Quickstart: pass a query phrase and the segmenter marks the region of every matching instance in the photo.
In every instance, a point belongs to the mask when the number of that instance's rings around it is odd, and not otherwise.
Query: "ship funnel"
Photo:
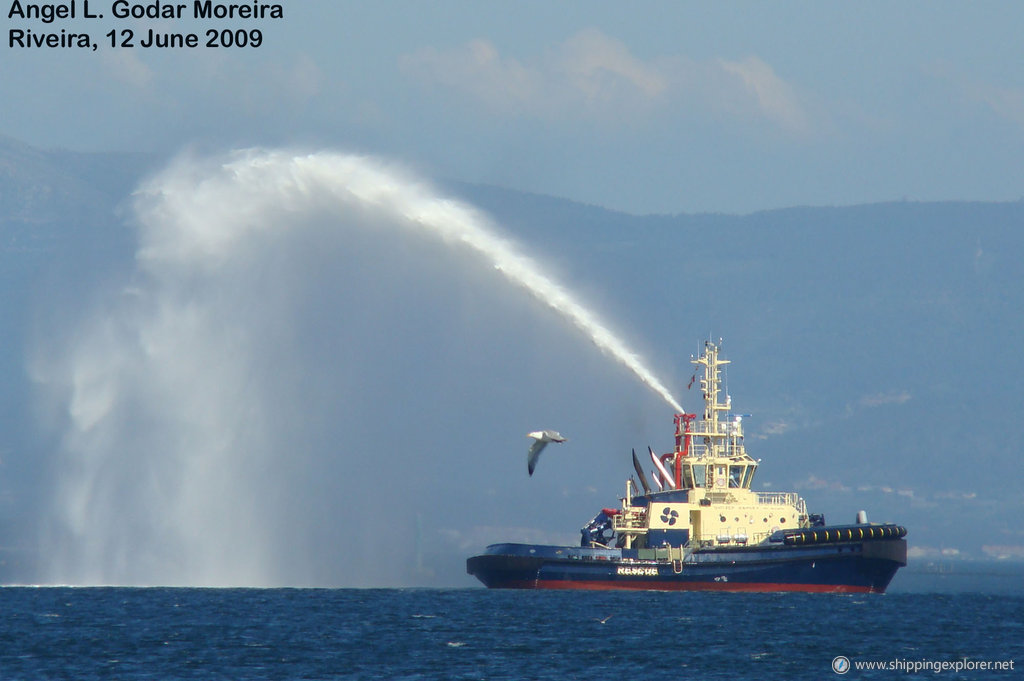
[[[856,524],[868,524],[867,514],[865,510],[859,510],[856,515]]]

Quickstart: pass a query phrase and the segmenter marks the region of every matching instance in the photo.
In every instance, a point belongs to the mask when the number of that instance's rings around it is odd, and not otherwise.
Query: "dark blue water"
[[[1024,597],[1018,594],[935,594],[891,593],[883,595],[534,592],[454,590],[170,589],[0,587],[0,679],[574,679],[773,679],[890,678],[973,679],[1024,678]],[[852,671],[840,678],[830,667],[837,654],[857,661],[933,660],[1014,661],[1014,671]]]

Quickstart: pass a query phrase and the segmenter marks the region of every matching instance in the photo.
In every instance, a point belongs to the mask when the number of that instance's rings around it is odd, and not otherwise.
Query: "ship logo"
[[[661,521],[671,526],[675,524],[679,514],[676,510],[666,507],[661,515]]]

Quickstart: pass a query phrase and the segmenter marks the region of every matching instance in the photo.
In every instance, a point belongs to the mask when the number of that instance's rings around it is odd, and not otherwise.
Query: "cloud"
[[[109,75],[117,82],[135,89],[141,89],[147,87],[154,79],[153,70],[137,56],[134,51],[121,49],[121,50],[104,51],[102,61]]]
[[[755,435],[756,438],[762,440],[767,439],[770,437],[784,434],[792,428],[792,424],[783,420],[778,420],[766,423],[759,433]]]
[[[283,90],[287,91],[288,96],[304,101],[312,98],[320,94],[324,80],[324,75],[313,59],[306,55],[301,55],[291,64],[279,65],[271,72]]]
[[[439,51],[433,48],[427,48],[415,54],[404,57],[401,64],[405,71],[418,75],[422,80],[441,87],[460,91],[482,101],[491,108],[514,112],[528,105],[532,108],[538,105],[542,87],[539,74],[528,69],[513,59],[501,57],[495,47],[485,40],[474,40],[464,46],[448,51]]]
[[[976,97],[986,104],[995,115],[1012,123],[1020,129],[1024,131],[1024,90],[1012,88],[1002,88],[985,85],[976,88]]]
[[[967,501],[973,500],[978,498],[977,493],[973,492],[951,491],[945,492],[938,492],[934,494],[934,498],[945,500],[952,500],[956,501],[960,500]]]
[[[958,558],[961,554],[959,549],[951,547],[939,547],[916,545],[908,546],[908,558],[915,559]]]
[[[186,60],[171,70],[149,56],[140,57],[130,49],[106,52],[102,58],[103,68],[109,77],[107,86],[116,89],[118,93],[131,92],[136,106],[157,107],[166,114],[174,114],[176,118],[206,118],[214,116],[219,106],[226,105],[235,113],[260,114],[289,113],[300,111],[321,95],[326,86],[327,78],[311,56],[300,54],[289,60],[279,60],[270,64],[256,66],[229,53],[209,51],[195,54],[195,59]],[[259,77],[254,79],[254,69],[258,69]]]
[[[950,502],[961,503],[972,503],[979,499],[976,492],[950,491],[926,492],[909,488],[895,488],[884,485],[870,485],[866,484],[857,486],[856,491],[864,493],[879,492],[883,494],[900,496],[915,502],[915,505],[929,507],[941,504],[945,505]]]
[[[502,116],[574,120],[581,118],[617,120],[627,116],[669,115],[676,119],[680,116],[693,114],[761,120],[790,133],[810,130],[810,119],[796,89],[779,76],[771,66],[755,55],[734,61],[722,59],[696,61],[681,55],[665,55],[644,59],[632,53],[626,44],[592,27],[576,33],[544,53],[522,60],[503,55],[493,43],[480,38],[458,47],[444,50],[430,47],[402,57],[399,64],[405,73],[430,91],[440,89],[456,92]]]
[[[493,44],[483,39],[474,40],[463,46],[445,51],[429,48],[402,58],[402,68],[425,83],[460,92],[505,115],[549,118],[584,109],[592,115],[623,107],[634,108],[659,97],[669,87],[666,78],[655,68],[632,55],[624,44],[607,36],[595,29],[587,29],[573,36],[542,60],[528,65],[510,57],[502,56]]]
[[[808,118],[795,93],[793,88],[776,74],[772,67],[757,57],[752,56],[740,61],[732,61],[720,60],[721,68],[727,73],[736,77],[742,82],[743,86],[756,102],[758,110],[766,117],[786,129],[793,131],[805,130],[808,126]]]
[[[327,79],[322,70],[310,56],[301,54],[290,60],[283,60],[259,67],[260,73],[258,78],[253,78],[253,65],[224,53],[203,53],[201,59],[190,65],[193,70],[192,78],[205,81],[205,91],[209,100],[213,102],[231,102],[233,109],[250,113],[296,112],[301,110],[320,95],[325,88]]]
[[[988,557],[1000,560],[1007,560],[1009,559],[1020,560],[1024,559],[1024,546],[1020,545],[983,545],[982,550]]]
[[[983,105],[993,115],[1010,123],[1020,131],[1024,133],[1024,89],[996,85],[979,79],[946,62],[940,62],[927,67],[926,72],[938,79],[947,82],[959,96],[963,100]]]
[[[656,67],[645,63],[631,54],[624,44],[605,35],[596,29],[592,28],[580,32],[565,42],[561,63],[569,83],[590,101],[597,101],[629,95],[631,91],[649,99],[662,95],[668,86],[667,78],[660,73]]]
[[[819,478],[811,474],[807,479],[793,483],[794,490],[821,490],[825,489],[833,491],[844,492],[852,491],[849,487],[837,481],[831,481]]]
[[[859,404],[864,407],[874,407],[883,406],[889,404],[903,404],[911,399],[911,394],[906,390],[901,390],[864,396],[859,400]]]

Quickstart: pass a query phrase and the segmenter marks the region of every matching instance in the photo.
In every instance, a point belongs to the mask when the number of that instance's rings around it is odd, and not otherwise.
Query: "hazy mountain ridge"
[[[127,197],[143,172],[152,167],[154,159],[148,155],[129,153],[82,153],[59,150],[43,151],[4,137],[0,137],[0,242],[3,252],[40,251],[56,249],[80,229],[88,228],[90,238],[98,237],[94,230],[101,227],[111,228],[107,219],[113,209]]]
[[[661,371],[688,410],[696,409],[699,396],[685,390],[692,372],[687,357],[707,335],[724,336],[736,409],[753,415],[746,423],[750,453],[765,460],[759,479],[777,489],[799,488],[812,508],[834,515],[866,506],[875,520],[897,520],[912,527],[911,543],[974,549],[983,544],[1024,545],[1019,525],[1024,512],[1018,488],[1021,448],[1006,426],[1015,423],[1020,379],[1024,374],[1018,339],[1024,336],[1024,274],[1024,203],[901,202],[844,207],[802,207],[740,215],[629,215],[556,198],[452,181],[441,186],[489,214],[499,228],[591,302]],[[146,156],[41,151],[0,138],[0,239],[5,293],[0,298],[5,356],[0,362],[2,418],[0,440],[0,546],[31,546],[42,504],[47,439],[36,434],[24,357],[34,309],[68,286],[80,295],[130,259],[134,238],[120,207],[153,160]],[[618,489],[600,490],[611,502]]]

